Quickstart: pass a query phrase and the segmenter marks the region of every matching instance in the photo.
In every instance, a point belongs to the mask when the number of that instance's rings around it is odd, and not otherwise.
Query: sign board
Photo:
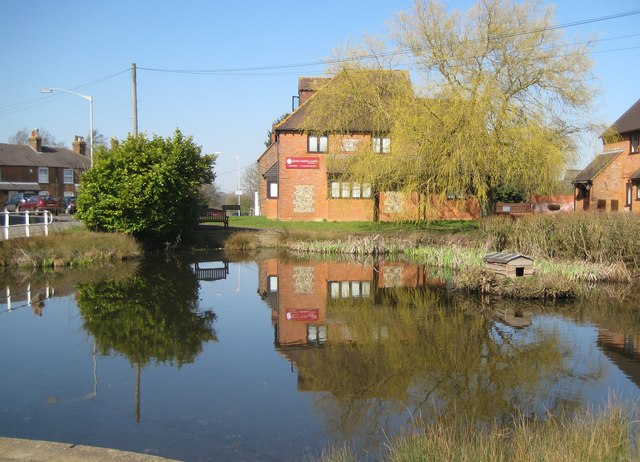
[[[319,157],[287,157],[285,163],[287,169],[319,169]]]
[[[286,320],[291,321],[303,321],[310,322],[319,320],[319,309],[288,309],[285,313]]]

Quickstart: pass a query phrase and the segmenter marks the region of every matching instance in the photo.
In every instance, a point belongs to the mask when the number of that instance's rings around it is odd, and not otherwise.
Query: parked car
[[[34,193],[15,193],[4,205],[4,211],[14,212],[19,211],[24,208],[24,205],[28,199],[38,196]]]
[[[45,210],[57,215],[60,211],[61,207],[60,203],[56,197],[51,195],[34,195],[28,197],[23,204],[20,205],[19,209],[24,210],[43,211]]]
[[[74,197],[63,197],[62,202],[62,210],[67,214],[74,214],[76,211],[76,198]]]

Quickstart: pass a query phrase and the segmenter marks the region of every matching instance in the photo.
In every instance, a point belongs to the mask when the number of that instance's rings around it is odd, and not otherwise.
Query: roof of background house
[[[600,154],[584,169],[573,179],[572,183],[584,183],[592,180],[614,160],[623,150],[619,149],[613,151]]]
[[[0,143],[0,165],[7,166],[59,167],[62,168],[89,168],[90,161],[88,157],[77,153],[67,148],[48,147],[42,146],[42,152],[38,152],[28,145],[4,144]]]
[[[622,116],[618,118],[610,128],[611,129],[615,129],[617,133],[621,134],[633,131],[640,130],[640,99],[634,103]]]

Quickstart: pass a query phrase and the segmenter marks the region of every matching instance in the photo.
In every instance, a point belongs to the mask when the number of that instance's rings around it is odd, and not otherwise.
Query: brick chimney
[[[78,154],[85,155],[86,155],[86,142],[85,142],[83,137],[81,136],[76,135],[74,140],[72,144],[73,151]]]
[[[303,104],[307,100],[318,90],[330,80],[329,78],[307,77],[300,77],[298,80],[298,87],[299,105]]]
[[[31,135],[28,140],[29,146],[31,146],[34,150],[38,152],[42,152],[42,138],[39,134],[39,129],[35,129],[31,131]]]

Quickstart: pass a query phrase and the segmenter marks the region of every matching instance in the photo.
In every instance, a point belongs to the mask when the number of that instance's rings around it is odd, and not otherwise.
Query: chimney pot
[[[31,146],[34,150],[38,152],[42,152],[42,139],[39,134],[39,129],[35,129],[31,131],[31,135],[28,140],[29,146]]]
[[[76,135],[72,144],[73,150],[76,153],[82,155],[86,155],[86,142],[85,142],[83,137],[81,136]]]

